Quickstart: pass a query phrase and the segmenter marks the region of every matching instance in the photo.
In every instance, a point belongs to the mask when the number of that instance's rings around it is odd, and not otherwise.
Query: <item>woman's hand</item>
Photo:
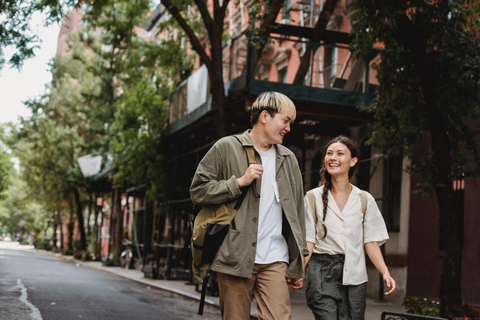
[[[289,285],[291,287],[296,290],[301,289],[303,287],[304,281],[306,279],[302,278],[298,279],[291,278],[287,278],[287,282]]]
[[[385,285],[388,290],[388,291],[385,292],[385,295],[389,295],[393,294],[396,290],[396,283],[395,281],[388,272],[383,275],[383,280]]]

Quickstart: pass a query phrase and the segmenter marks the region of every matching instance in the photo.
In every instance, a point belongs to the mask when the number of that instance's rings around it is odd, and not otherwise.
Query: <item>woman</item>
[[[379,246],[386,242],[388,235],[384,220],[374,199],[370,194],[352,185],[350,181],[357,169],[359,152],[355,142],[344,136],[338,136],[327,143],[324,161],[320,172],[324,185],[309,191],[305,197],[307,243],[310,255],[305,258],[306,270],[306,289],[307,303],[317,320],[356,319],[364,319],[366,304],[366,289],[367,275],[365,257],[365,251],[382,276],[387,290],[386,295],[392,294],[396,288],[396,283],[391,276],[382,256]]]

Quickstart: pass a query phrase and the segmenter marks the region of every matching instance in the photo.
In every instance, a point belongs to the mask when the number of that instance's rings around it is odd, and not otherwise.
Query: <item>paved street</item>
[[[186,285],[184,281],[149,279],[144,277],[143,272],[136,270],[128,270],[118,267],[105,267],[99,262],[84,262],[75,260],[71,257],[44,251],[35,251],[31,248],[13,243],[0,242],[0,320],[38,320],[75,319],[79,318],[90,319],[221,319],[218,304],[218,297],[206,296],[204,316],[197,316],[199,294],[192,285]],[[309,320],[314,318],[306,305],[304,289],[291,291],[292,307],[292,320]],[[380,320],[382,311],[406,312],[403,305],[375,301],[367,298],[366,320]],[[257,319],[255,300],[252,300],[251,319]]]
[[[217,307],[205,306],[204,316],[196,315],[198,304],[196,300],[188,299],[142,284],[97,270],[85,267],[77,263],[66,262],[56,257],[36,252],[25,246],[21,246],[15,243],[0,242],[0,319],[5,320],[103,319],[127,320],[136,319],[160,319],[164,320],[185,319],[219,319],[219,311]]]

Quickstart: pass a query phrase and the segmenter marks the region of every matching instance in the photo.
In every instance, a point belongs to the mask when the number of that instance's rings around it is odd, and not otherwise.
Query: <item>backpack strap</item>
[[[316,230],[317,221],[316,210],[316,199],[312,189],[311,190],[307,192],[307,197],[313,216],[314,220],[315,230]]]
[[[256,163],[254,147],[252,146],[247,146],[243,145],[243,136],[241,135],[235,135],[236,139],[237,138],[244,148],[247,154],[248,163],[251,164],[252,164]]]
[[[241,135],[235,135],[235,136],[239,141],[242,145],[246,152],[247,155],[248,165],[256,163],[255,155],[255,151],[253,146],[247,146],[243,145],[243,136]],[[234,208],[235,211],[238,211],[245,197],[247,192],[250,185],[243,188],[243,191],[241,195],[238,199]]]
[[[367,208],[368,201],[367,196],[367,192],[362,190],[361,191],[361,200],[362,206],[363,218],[364,221],[365,217],[365,216]]]
[[[204,277],[202,285],[200,301],[199,302],[199,308],[197,314],[199,315],[203,315],[204,306],[206,294],[206,292],[209,280],[211,276],[211,271],[210,268],[207,272],[207,275]]]
[[[247,146],[243,145],[243,136],[241,135],[234,135],[237,139],[242,145],[247,155],[248,165],[256,163],[255,155],[255,151],[253,146]],[[238,210],[242,203],[246,195],[246,193],[250,185],[248,186],[243,188],[243,191],[241,195],[238,199],[236,204],[234,208],[235,211],[239,211]]]

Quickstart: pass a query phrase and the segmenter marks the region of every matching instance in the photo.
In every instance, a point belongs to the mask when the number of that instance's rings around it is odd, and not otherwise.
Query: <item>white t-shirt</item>
[[[261,179],[261,188],[259,210],[257,243],[256,250],[255,263],[260,264],[267,264],[280,261],[288,262],[288,247],[285,239],[282,233],[282,209],[279,196],[276,190],[276,181],[275,177],[276,173],[276,153],[273,145],[269,151],[262,151],[256,150],[261,157],[263,172]]]

